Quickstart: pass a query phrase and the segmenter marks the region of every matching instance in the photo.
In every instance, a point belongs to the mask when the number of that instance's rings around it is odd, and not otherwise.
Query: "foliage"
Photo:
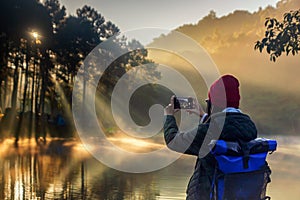
[[[285,13],[282,23],[275,18],[267,18],[265,22],[266,31],[265,32],[265,37],[260,41],[256,42],[255,48],[262,52],[265,47],[267,52],[270,56],[270,60],[275,62],[278,57],[282,55],[282,53],[286,52],[286,55],[292,54],[293,55],[297,54],[300,49],[300,9],[296,11],[292,11]]]
[[[17,123],[14,134],[17,138],[27,132],[30,138],[32,132],[36,132],[36,138],[47,128],[53,130],[58,114],[65,118],[67,126],[72,126],[71,103],[73,82],[74,78],[87,55],[99,44],[114,35],[120,32],[119,28],[113,23],[106,20],[98,11],[91,7],[86,5],[78,9],[75,16],[67,16],[65,7],[60,5],[59,0],[47,0],[43,1],[33,0],[4,0],[0,2],[0,82],[0,109],[3,111],[9,108],[11,114],[5,113],[5,121],[7,129]],[[108,85],[122,76],[126,71],[139,65],[147,63],[152,61],[146,59],[147,51],[142,48],[138,51],[133,51],[114,62],[110,66],[112,70],[108,77],[107,75],[105,84]],[[132,45],[137,45],[137,41],[128,42],[126,38],[122,38],[121,45],[116,44],[116,50],[123,48],[130,49]],[[85,69],[92,76],[95,66],[86,66]],[[150,68],[148,75],[154,75],[155,68]],[[93,82],[93,77],[89,77],[86,81]],[[21,129],[27,123],[26,130]],[[67,133],[63,133],[58,136],[63,136]],[[110,56],[109,52],[106,56]],[[44,124],[48,121],[48,125]],[[62,130],[60,126],[58,130]]]
[[[55,34],[60,27],[64,20],[66,16],[66,9],[63,5],[61,8],[59,1],[57,0],[46,0],[44,4],[44,5],[48,12],[49,16],[51,16],[52,22],[53,31]]]

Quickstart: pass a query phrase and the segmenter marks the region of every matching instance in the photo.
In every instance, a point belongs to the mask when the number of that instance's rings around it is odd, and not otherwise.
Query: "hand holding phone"
[[[174,97],[174,109],[193,109],[195,108],[194,99],[191,97]]]
[[[202,107],[198,102],[197,99],[189,97],[177,97],[177,99],[174,99],[174,108],[179,109],[184,109],[190,114],[194,114],[200,117],[202,117],[205,113]]]

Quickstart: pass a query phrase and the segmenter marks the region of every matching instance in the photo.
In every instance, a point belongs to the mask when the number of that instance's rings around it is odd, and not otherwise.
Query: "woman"
[[[198,114],[201,119],[199,125],[189,132],[179,132],[174,115],[174,113],[179,111],[174,109],[174,95],[171,99],[171,103],[164,109],[165,118],[164,129],[164,137],[167,145],[170,149],[187,154],[197,156],[197,159],[194,171],[187,188],[187,195],[186,199],[191,200],[209,200],[210,196],[212,181],[216,162],[213,156],[206,150],[209,142],[213,139],[220,139],[228,141],[249,142],[257,137],[257,130],[253,122],[248,115],[242,113],[242,112],[239,108],[240,99],[239,86],[239,82],[233,75],[224,75],[214,82],[211,86],[208,93],[208,101],[211,105],[211,116],[204,112],[200,105],[196,103],[196,110],[187,110],[188,112]]]

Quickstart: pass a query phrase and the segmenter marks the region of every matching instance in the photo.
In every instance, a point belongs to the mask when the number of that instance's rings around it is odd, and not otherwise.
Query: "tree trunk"
[[[34,100],[35,84],[35,79],[36,63],[34,58],[33,71],[32,78],[31,93],[31,112],[35,111],[34,110]]]
[[[17,109],[17,97],[18,91],[19,75],[19,61],[20,60],[16,59],[15,64],[15,69],[13,79],[13,89],[12,93],[11,104],[13,111],[16,111]]]
[[[22,67],[19,73],[20,73],[20,79],[19,83],[20,83],[18,87],[20,88],[18,88],[19,94],[18,96],[20,97],[19,100],[19,107],[21,110],[22,106],[22,102],[21,95],[22,97],[22,92],[23,88],[22,90],[24,76],[23,67]],[[22,62],[23,64],[23,59]]]
[[[25,112],[26,104],[27,91],[28,87],[28,83],[29,69],[29,62],[30,56],[28,55],[29,53],[29,51],[26,56],[26,62],[25,77],[24,85],[23,98],[22,112],[24,113]],[[28,51],[28,47],[27,50]]]
[[[47,85],[48,69],[43,69],[41,70],[42,76],[42,84],[40,98],[40,108],[39,112],[41,113],[41,135],[43,138],[45,144],[46,142],[46,133],[47,121],[47,117],[45,113],[45,96]],[[47,67],[42,67],[45,68]]]
[[[40,100],[41,90],[40,92],[41,88],[41,83],[40,83],[41,81],[40,76],[41,75],[37,76],[36,81],[35,100],[35,113],[40,113],[40,104],[41,98]]]
[[[8,88],[8,77],[5,77],[4,80],[4,108],[5,110],[8,106],[7,105],[7,94],[8,90],[7,92]]]
[[[39,112],[43,114],[44,114],[45,101],[45,97],[47,82],[48,71],[46,70],[41,70],[43,71],[42,74],[42,84],[40,98],[40,104],[39,108],[40,108]]]
[[[1,113],[5,112],[4,111],[4,107],[2,97],[3,97],[2,92],[2,84],[3,80],[1,78],[0,83],[0,108],[2,112]]]
[[[1,70],[0,73],[3,73],[1,74],[0,87],[0,107],[3,113],[5,112],[5,102],[4,87],[2,87],[2,85],[5,80],[5,72],[8,70],[7,66],[8,66],[9,48],[9,39],[7,36],[4,40],[5,49],[2,55],[3,55],[2,59],[0,63],[1,64],[3,65]]]
[[[15,133],[15,144],[17,147],[19,138],[22,128],[22,124],[24,120],[24,115],[26,108],[26,103],[27,93],[28,85],[29,67],[29,63],[30,59],[29,52],[29,46],[27,43],[26,65],[24,81],[23,99],[22,105],[22,109],[20,114],[19,119]]]

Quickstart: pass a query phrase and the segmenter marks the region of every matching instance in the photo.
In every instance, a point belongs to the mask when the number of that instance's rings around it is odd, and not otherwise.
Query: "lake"
[[[1,141],[0,156],[0,200],[47,199],[91,199],[108,200],[113,199],[120,200],[124,199],[129,200],[148,200],[157,199],[162,200],[181,199],[185,199],[185,192],[188,181],[192,173],[195,162],[195,158],[190,156],[183,156],[172,164],[160,170],[151,173],[135,174],[122,172],[109,168],[102,164],[87,153],[79,142],[72,140],[53,139],[48,141],[46,146],[42,144],[38,145],[29,140],[22,141],[17,149],[14,147],[12,138]],[[300,199],[300,137],[292,136],[288,137],[276,136],[278,143],[278,150],[273,154],[268,156],[268,160],[272,170],[272,181],[268,188],[268,193],[273,200]]]

